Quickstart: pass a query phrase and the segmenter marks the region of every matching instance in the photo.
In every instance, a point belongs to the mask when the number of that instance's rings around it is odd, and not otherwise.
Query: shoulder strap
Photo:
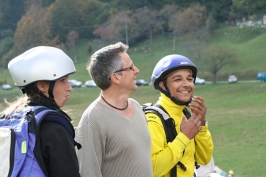
[[[40,125],[42,121],[48,121],[57,123],[63,126],[64,126],[74,139],[75,132],[73,127],[69,121],[56,111],[46,107],[42,106],[33,106],[33,110],[35,117],[36,131],[35,129],[36,138],[36,142],[34,150],[34,155],[38,163],[44,174],[48,177],[49,175],[45,166],[42,156],[40,140],[40,134],[39,129],[40,131]],[[48,117],[44,117],[49,114],[56,114],[62,116],[62,118],[60,119],[51,119]]]
[[[167,140],[167,142],[172,142],[175,138],[177,136],[177,132],[175,128],[175,124],[174,119],[170,117],[166,110],[160,105],[158,104],[152,105],[152,103],[147,103],[143,105],[142,106],[143,110],[145,114],[148,113],[153,113],[160,117],[162,123],[164,128]],[[187,118],[188,120],[191,116],[191,115],[187,108],[183,108],[183,113]],[[177,173],[177,170],[175,165],[171,170],[171,177],[176,177]],[[180,161],[177,163],[183,171],[186,171],[186,166]]]
[[[146,112],[147,111],[152,112],[159,116],[163,125],[164,129],[166,134],[167,142],[172,142],[175,138],[177,136],[177,132],[176,132],[174,119],[171,118],[165,109],[161,106],[157,104],[155,104],[155,105],[147,107],[145,110],[145,114]]]
[[[183,113],[186,117],[188,120],[191,116],[191,114],[186,107],[185,109],[184,107],[183,112]]]
[[[54,122],[59,124],[66,128],[68,131],[72,136],[74,139],[75,134],[74,129],[72,125],[64,116],[60,114],[56,111],[46,107],[42,106],[34,106],[34,111],[36,119],[36,122],[39,127],[40,125],[40,124],[43,120],[51,122]],[[53,114],[58,115],[62,117],[61,119],[55,119],[44,117],[48,114]]]
[[[167,142],[172,142],[175,138],[177,136],[177,132],[176,132],[174,120],[172,119],[164,108],[158,104],[154,104],[156,105],[149,105],[143,108],[145,114],[148,113],[153,113],[159,116],[163,125],[166,136]],[[176,177],[177,175],[177,169],[176,164],[171,170],[171,177]]]

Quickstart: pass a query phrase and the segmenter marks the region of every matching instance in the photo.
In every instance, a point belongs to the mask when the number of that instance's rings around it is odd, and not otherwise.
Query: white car
[[[76,87],[81,87],[82,86],[82,82],[81,81],[73,80],[68,80],[70,84],[73,88]]]
[[[12,86],[8,84],[3,84],[2,87],[3,90],[12,90]]]
[[[196,85],[200,85],[205,84],[205,79],[202,79],[198,77],[196,77],[195,84]]]
[[[97,86],[93,80],[89,80],[85,82],[85,86],[88,87],[96,87]]]
[[[237,77],[234,75],[232,75],[228,77],[228,82],[231,83],[237,83]]]
[[[137,86],[147,86],[150,84],[143,79],[138,79],[140,80],[135,80]]]

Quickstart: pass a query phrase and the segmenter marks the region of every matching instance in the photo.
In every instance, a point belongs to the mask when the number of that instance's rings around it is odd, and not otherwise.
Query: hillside
[[[224,27],[214,31],[209,42],[209,43],[205,45],[207,48],[213,44],[222,44],[229,47],[234,50],[238,58],[238,63],[234,66],[227,66],[218,72],[218,79],[222,80],[226,80],[229,74],[236,74],[240,80],[256,80],[256,76],[257,72],[266,70],[266,58],[264,54],[264,46],[266,46],[266,29],[230,27]],[[135,65],[140,69],[140,73],[138,77],[149,81],[153,68],[158,60],[164,56],[169,54],[176,53],[187,56],[197,64],[197,63],[193,58],[192,49],[188,46],[191,41],[187,40],[186,36],[182,36],[178,38],[177,47],[177,52],[172,52],[172,35],[165,35],[163,36],[156,36],[153,42],[153,56],[147,49],[149,45],[149,41],[147,40],[135,45],[129,45],[129,50],[128,52]],[[78,72],[74,77],[83,81],[87,80],[89,77],[85,68],[90,54],[86,51],[86,47],[89,41],[83,40],[78,42],[78,55],[79,61],[76,65]],[[200,65],[198,65],[199,71],[199,76],[203,75],[206,79],[211,80],[211,74],[201,69]],[[94,48],[97,49],[105,45],[97,43]]]
[[[266,170],[263,165],[265,157],[265,143],[263,140],[266,134],[266,129],[262,126],[266,123],[264,118],[266,113],[265,107],[266,93],[265,95],[266,83],[252,82],[252,83],[222,84],[215,84],[197,85],[195,95],[200,95],[205,99],[205,103],[208,109],[207,114],[207,118],[215,146],[214,149],[215,164],[225,171],[234,170],[237,177],[260,177],[265,176]],[[220,43],[230,46],[235,49],[240,60],[236,66],[228,66],[222,69],[220,75],[232,73],[250,73],[250,78],[255,79],[257,71],[266,71],[266,62],[264,52],[266,41],[266,33],[265,29],[241,29],[234,27],[226,27],[215,31],[211,39],[210,43]],[[154,52],[153,56],[141,49],[148,46],[148,41],[144,41],[139,44],[130,46],[129,53],[134,63],[140,70],[138,77],[143,79],[150,80],[151,73],[156,62],[162,57],[172,53],[172,40],[171,36],[157,36],[154,40]],[[83,112],[86,108],[99,94],[100,90],[97,88],[74,88],[64,109],[69,112],[73,120],[73,123],[76,127]],[[86,49],[88,42],[93,42],[84,39],[79,41],[77,45],[78,63],[76,63],[77,73],[69,77],[84,82],[90,78],[85,68],[88,59],[90,55]],[[141,104],[148,102],[155,102],[158,98],[158,91],[151,86],[139,87],[137,91],[132,94],[132,98],[136,99]],[[4,99],[11,101],[15,100],[20,94],[19,89],[15,87],[10,91],[0,90],[0,112],[4,109]],[[184,46],[182,40],[187,37],[183,36],[178,39],[178,49],[177,53],[185,55],[189,57],[193,55]],[[6,79],[9,84],[14,85],[7,69],[0,68],[0,80]],[[96,40],[94,48],[97,49],[104,45]],[[206,73],[199,68],[199,76]],[[68,50],[70,56],[73,54]],[[239,77],[240,80],[246,78]]]
[[[256,80],[256,73],[260,71],[266,71],[266,63],[265,50],[263,46],[266,46],[266,28],[241,28],[233,26],[235,27],[222,27],[214,31],[210,38],[209,44],[205,44],[203,48],[207,48],[214,44],[222,44],[229,47],[234,50],[239,60],[237,65],[233,66],[227,66],[218,72],[218,80],[226,80],[227,76],[231,74],[236,74],[240,80]],[[138,77],[149,81],[153,68],[158,60],[164,56],[169,54],[176,53],[189,57],[197,66],[197,62],[193,58],[193,49],[189,46],[192,41],[186,36],[178,36],[177,41],[176,52],[172,52],[172,35],[163,35],[161,36],[155,36],[153,42],[153,56],[147,49],[149,45],[148,39],[142,42],[134,45],[129,44],[129,48],[128,52],[135,65],[140,69],[140,73]],[[94,51],[106,45],[108,43],[97,40],[90,41],[85,39],[80,39],[77,43],[76,49],[78,62],[76,64],[77,73],[70,77],[82,81],[83,83],[90,78],[85,68],[86,68],[87,61],[91,54],[87,50],[88,43],[93,44],[93,49]],[[7,83],[13,85],[12,80],[6,68],[1,68],[0,73],[0,81],[6,79]],[[210,73],[203,70],[200,65],[198,65],[199,71],[198,75],[210,80],[211,78]],[[71,51],[67,51],[71,58],[73,55]]]

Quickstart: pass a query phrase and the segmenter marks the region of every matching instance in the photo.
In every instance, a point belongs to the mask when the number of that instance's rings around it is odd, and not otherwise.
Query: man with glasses
[[[135,82],[136,76],[139,72],[139,68],[135,67],[127,52],[128,46],[120,42],[117,43],[107,46],[97,51],[91,56],[87,69],[92,78],[101,90],[99,97],[92,103],[88,107],[83,114],[76,131],[76,138],[82,146],[81,150],[77,151],[81,176],[86,176],[97,177],[101,176],[106,177],[132,177],[141,176],[152,177],[151,146],[151,141],[146,119],[138,102],[129,97],[138,88]]]

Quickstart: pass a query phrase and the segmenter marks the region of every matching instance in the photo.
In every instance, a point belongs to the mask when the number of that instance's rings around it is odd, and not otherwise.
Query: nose
[[[140,71],[136,66],[134,66],[134,70],[137,75]]]
[[[68,83],[67,91],[71,92],[73,89],[70,83]]]
[[[185,86],[186,86],[190,83],[189,80],[185,79],[182,80],[182,85]]]

